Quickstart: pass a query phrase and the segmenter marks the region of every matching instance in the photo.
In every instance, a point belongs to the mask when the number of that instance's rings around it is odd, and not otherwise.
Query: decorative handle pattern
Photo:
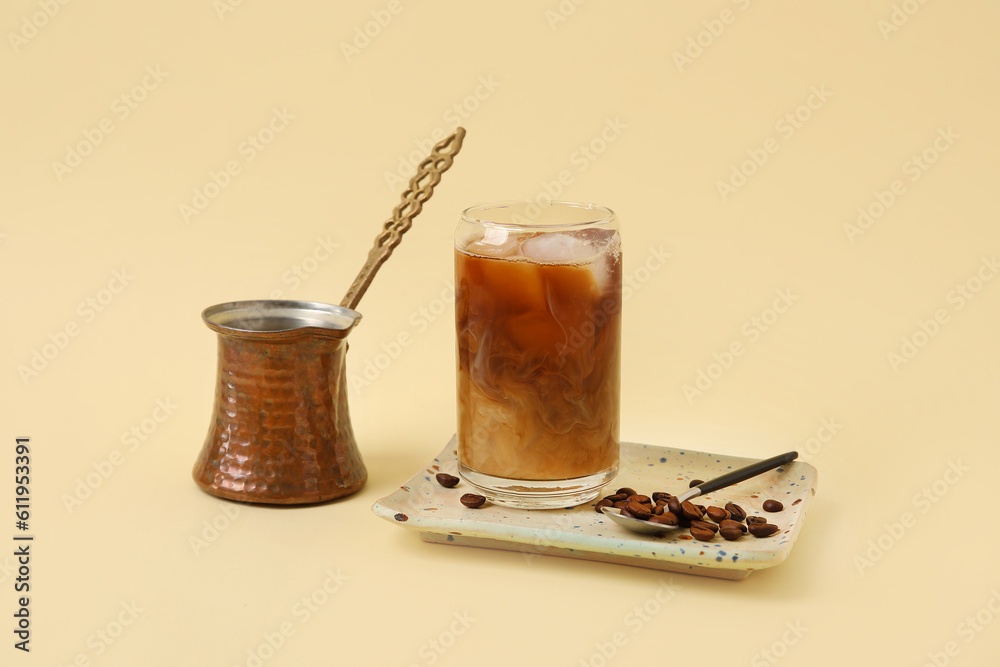
[[[401,201],[394,209],[390,218],[384,223],[382,231],[376,237],[374,246],[369,252],[367,260],[341,302],[341,306],[354,309],[370,285],[377,271],[399,244],[404,233],[411,228],[413,220],[422,210],[423,203],[430,199],[436,185],[440,182],[442,174],[452,166],[454,158],[460,151],[466,132],[464,128],[458,127],[455,132],[436,144],[429,155],[419,163],[416,174],[410,180],[407,188],[401,196]]]

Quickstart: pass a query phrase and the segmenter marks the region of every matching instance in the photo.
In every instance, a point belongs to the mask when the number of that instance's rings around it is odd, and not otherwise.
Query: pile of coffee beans
[[[486,502],[486,498],[482,495],[470,493],[466,493],[461,496],[460,503],[466,507],[474,509],[482,507]],[[442,486],[446,488],[453,488],[461,482],[459,477],[444,472],[440,472],[435,475],[436,481]]]
[[[625,516],[663,525],[687,528],[693,538],[707,542],[715,540],[717,534],[730,541],[738,540],[748,533],[757,538],[769,537],[779,532],[779,527],[769,523],[764,517],[754,516],[749,517],[743,508],[733,503],[726,503],[724,507],[699,505],[688,501],[680,502],[678,497],[666,492],[655,492],[650,496],[639,494],[632,488],[624,487],[596,502],[595,511],[603,514],[603,507],[615,507]],[[784,508],[778,500],[766,500],[763,504],[763,510],[776,513]],[[693,482],[692,487],[698,484]]]

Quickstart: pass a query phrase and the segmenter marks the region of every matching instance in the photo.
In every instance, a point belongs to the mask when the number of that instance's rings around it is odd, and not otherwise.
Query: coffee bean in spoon
[[[625,508],[630,514],[636,518],[644,520],[649,519],[652,515],[651,509],[642,503],[638,502],[633,498],[627,501],[626,508]]]
[[[665,512],[660,515],[655,515],[650,518],[648,522],[668,526],[677,526],[679,523],[678,517],[670,512]]]

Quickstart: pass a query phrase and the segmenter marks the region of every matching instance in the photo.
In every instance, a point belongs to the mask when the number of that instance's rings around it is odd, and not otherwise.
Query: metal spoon
[[[677,497],[679,501],[683,502],[707,493],[730,486],[768,471],[795,460],[799,454],[794,450],[777,456],[766,459],[732,471],[691,488]],[[679,526],[670,526],[654,523],[644,520],[623,516],[618,508],[610,507],[603,507],[601,511],[616,523],[634,532],[657,535],[675,530]]]

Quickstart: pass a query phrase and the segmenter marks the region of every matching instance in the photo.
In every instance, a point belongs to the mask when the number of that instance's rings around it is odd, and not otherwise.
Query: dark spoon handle
[[[701,484],[697,487],[700,491],[699,495],[727,487],[783,465],[789,463],[798,457],[798,452],[793,451],[775,456],[735,470]]]

